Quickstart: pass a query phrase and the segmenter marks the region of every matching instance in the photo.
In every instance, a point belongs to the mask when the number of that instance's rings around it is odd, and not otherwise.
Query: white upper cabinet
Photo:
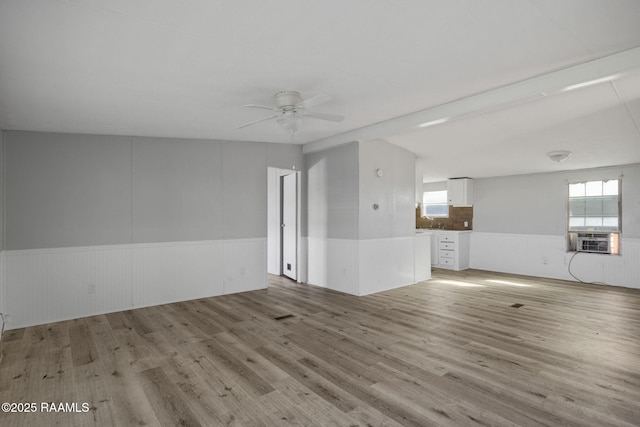
[[[448,205],[459,206],[473,206],[473,180],[469,178],[459,178],[457,179],[451,179],[447,181],[448,201]]]

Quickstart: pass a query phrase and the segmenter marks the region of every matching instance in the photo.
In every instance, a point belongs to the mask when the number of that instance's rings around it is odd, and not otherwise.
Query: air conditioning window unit
[[[604,233],[578,233],[577,244],[576,250],[580,252],[584,252],[608,254],[611,254],[611,238],[610,234]]]

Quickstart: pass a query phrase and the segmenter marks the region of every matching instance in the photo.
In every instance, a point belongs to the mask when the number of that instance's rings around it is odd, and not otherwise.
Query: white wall
[[[415,194],[414,190],[415,180],[415,155],[401,148],[380,140],[372,140],[359,142],[359,172],[358,176],[359,194],[359,222],[358,227],[360,239],[374,239],[415,236]],[[373,203],[379,205],[378,211],[372,208]],[[382,170],[382,176],[377,175],[377,170]]]
[[[0,135],[0,313],[6,313],[6,303],[5,268],[4,246],[5,230],[4,224],[5,216],[4,202],[5,196],[4,197],[5,183],[5,164],[4,160],[5,156],[5,132],[1,130]]]
[[[5,250],[13,250],[114,244],[128,243],[132,241],[133,225],[132,142],[130,138],[115,136],[95,136],[25,132],[5,132],[5,156],[4,160],[5,178]],[[162,199],[169,204],[170,199]]]
[[[447,190],[447,181],[442,181],[440,182],[428,183],[424,183],[423,186],[423,192],[432,191],[442,191]]]
[[[268,192],[267,237],[267,273],[280,276],[281,272],[280,233],[281,225],[280,189],[279,181],[280,177],[280,170],[277,168],[269,167],[267,180]]]
[[[5,255],[4,251],[0,251],[0,313],[7,314],[6,299],[6,287],[5,282],[6,284],[5,273],[6,269],[5,268]]]
[[[267,167],[305,163],[300,148],[287,145],[215,141],[58,134],[30,132],[5,132],[6,155],[2,162],[7,200],[2,213],[6,215],[3,232],[10,231],[1,264],[4,287],[4,305],[11,320],[8,328],[13,328],[156,304],[265,288],[267,269]]]
[[[383,141],[364,141],[309,154],[307,158],[308,172],[308,191],[309,225],[308,248],[308,278],[309,283],[357,295],[363,295],[415,283],[414,257],[415,249],[414,187],[415,183],[415,158],[413,154]],[[383,177],[376,176],[377,169],[383,169]],[[373,209],[373,203],[380,205],[378,210]]]
[[[10,318],[9,329],[134,308],[185,300],[266,288],[266,238],[116,245],[7,251],[5,256],[8,306]]]
[[[571,270],[580,280],[629,287],[640,288],[640,164],[626,166],[528,175],[474,179],[474,230],[471,237],[471,268],[573,280],[568,271],[569,263],[574,253],[566,253],[567,201],[567,182],[616,178],[622,176],[622,223],[621,256],[578,253],[573,259]]]
[[[308,154],[306,159],[307,169],[308,227],[308,282],[315,285],[357,295],[358,283],[357,245],[358,227],[358,146],[355,142],[346,145]]]
[[[358,177],[358,147],[357,142],[323,151],[307,154],[308,222],[308,237],[313,238],[354,239],[358,238],[358,192],[359,188]]]
[[[359,294],[364,295],[415,283],[414,255],[415,251],[415,154],[381,140],[369,140],[359,142],[359,289]],[[376,174],[379,168],[383,172],[381,177]],[[379,204],[378,210],[373,210],[373,204]]]

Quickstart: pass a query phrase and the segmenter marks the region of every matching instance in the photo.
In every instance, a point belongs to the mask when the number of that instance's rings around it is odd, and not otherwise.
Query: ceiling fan
[[[303,118],[311,118],[336,122],[340,122],[344,120],[344,116],[335,114],[322,113],[309,111],[308,109],[328,101],[332,98],[325,94],[319,94],[305,100],[304,101],[298,91],[280,91],[275,94],[274,99],[274,107],[254,104],[243,105],[243,107],[260,109],[272,111],[272,115],[240,125],[235,128],[239,129],[271,119],[275,119],[277,123],[289,133],[293,133],[297,131]]]

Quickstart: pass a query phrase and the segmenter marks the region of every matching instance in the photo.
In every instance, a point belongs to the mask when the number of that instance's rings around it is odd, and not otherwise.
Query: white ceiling
[[[278,142],[290,142],[287,134],[272,121],[237,130],[234,126],[263,117],[264,111],[240,108],[244,103],[271,104],[274,92],[285,89],[300,91],[304,99],[323,92],[334,98],[314,110],[346,115],[342,124],[306,119],[294,140],[308,151],[349,141],[381,138],[417,153],[427,183],[455,176],[480,177],[640,163],[640,0],[406,0],[401,2],[389,0],[239,0],[231,1],[189,0],[0,0],[0,125],[2,129]],[[562,87],[613,74],[622,74],[613,80],[563,93]],[[551,163],[544,154],[558,148],[574,151],[569,161],[559,164]],[[416,124],[447,117],[448,122],[419,129]]]

